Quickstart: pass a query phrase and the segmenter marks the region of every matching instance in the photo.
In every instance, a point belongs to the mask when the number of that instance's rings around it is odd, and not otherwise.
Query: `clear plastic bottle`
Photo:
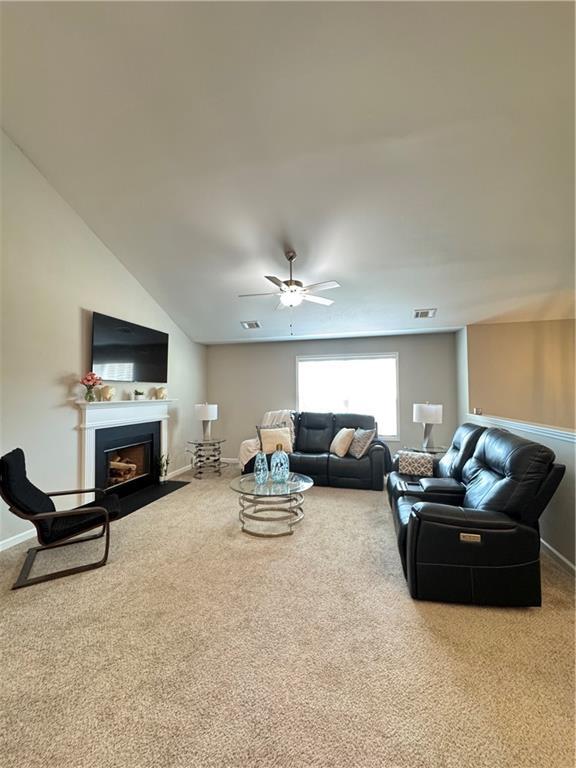
[[[282,449],[282,445],[278,444],[275,451],[272,456],[271,461],[271,477],[273,482],[285,483],[288,479],[290,472],[288,455]]]
[[[255,460],[254,469],[255,480],[257,484],[263,484],[267,482],[269,473],[266,454],[263,451],[259,451],[256,456]]]

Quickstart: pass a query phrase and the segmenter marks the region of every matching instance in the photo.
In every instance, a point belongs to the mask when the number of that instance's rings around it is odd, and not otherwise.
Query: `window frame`
[[[297,411],[300,412],[299,369],[299,362],[330,360],[367,359],[385,359],[393,358],[396,362],[396,421],[397,433],[392,435],[380,433],[378,436],[390,441],[398,441],[400,430],[400,399],[399,376],[399,352],[388,352],[386,353],[371,353],[319,355],[296,355],[295,375],[296,381],[296,395]]]

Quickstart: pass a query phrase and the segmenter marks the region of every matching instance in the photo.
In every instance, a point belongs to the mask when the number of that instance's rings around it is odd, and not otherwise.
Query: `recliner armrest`
[[[504,513],[496,511],[476,509],[425,501],[414,504],[412,508],[412,514],[416,516],[422,521],[439,523],[461,527],[500,529],[513,529],[523,524],[516,521]]]
[[[376,457],[379,466],[377,471],[380,471],[380,466],[381,466],[384,474],[388,474],[392,469],[392,461],[390,451],[388,446],[382,439],[375,437],[372,441],[366,453],[370,458],[372,463]]]

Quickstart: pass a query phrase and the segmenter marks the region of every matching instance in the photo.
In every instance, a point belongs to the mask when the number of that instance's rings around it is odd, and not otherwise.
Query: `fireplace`
[[[149,422],[98,429],[95,436],[95,486],[123,496],[159,482],[160,438],[160,422]]]

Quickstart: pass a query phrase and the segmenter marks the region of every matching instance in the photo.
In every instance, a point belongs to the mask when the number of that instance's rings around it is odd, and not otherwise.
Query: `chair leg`
[[[101,567],[106,564],[109,552],[110,536],[110,527],[109,522],[104,524],[100,533],[80,538],[70,540],[51,545],[40,546],[29,549],[24,563],[16,581],[12,587],[13,590],[43,582],[94,569]],[[83,565],[57,571],[37,577],[28,578],[36,557],[39,552],[88,541],[100,538],[105,534],[105,545],[103,557],[97,561]]]

